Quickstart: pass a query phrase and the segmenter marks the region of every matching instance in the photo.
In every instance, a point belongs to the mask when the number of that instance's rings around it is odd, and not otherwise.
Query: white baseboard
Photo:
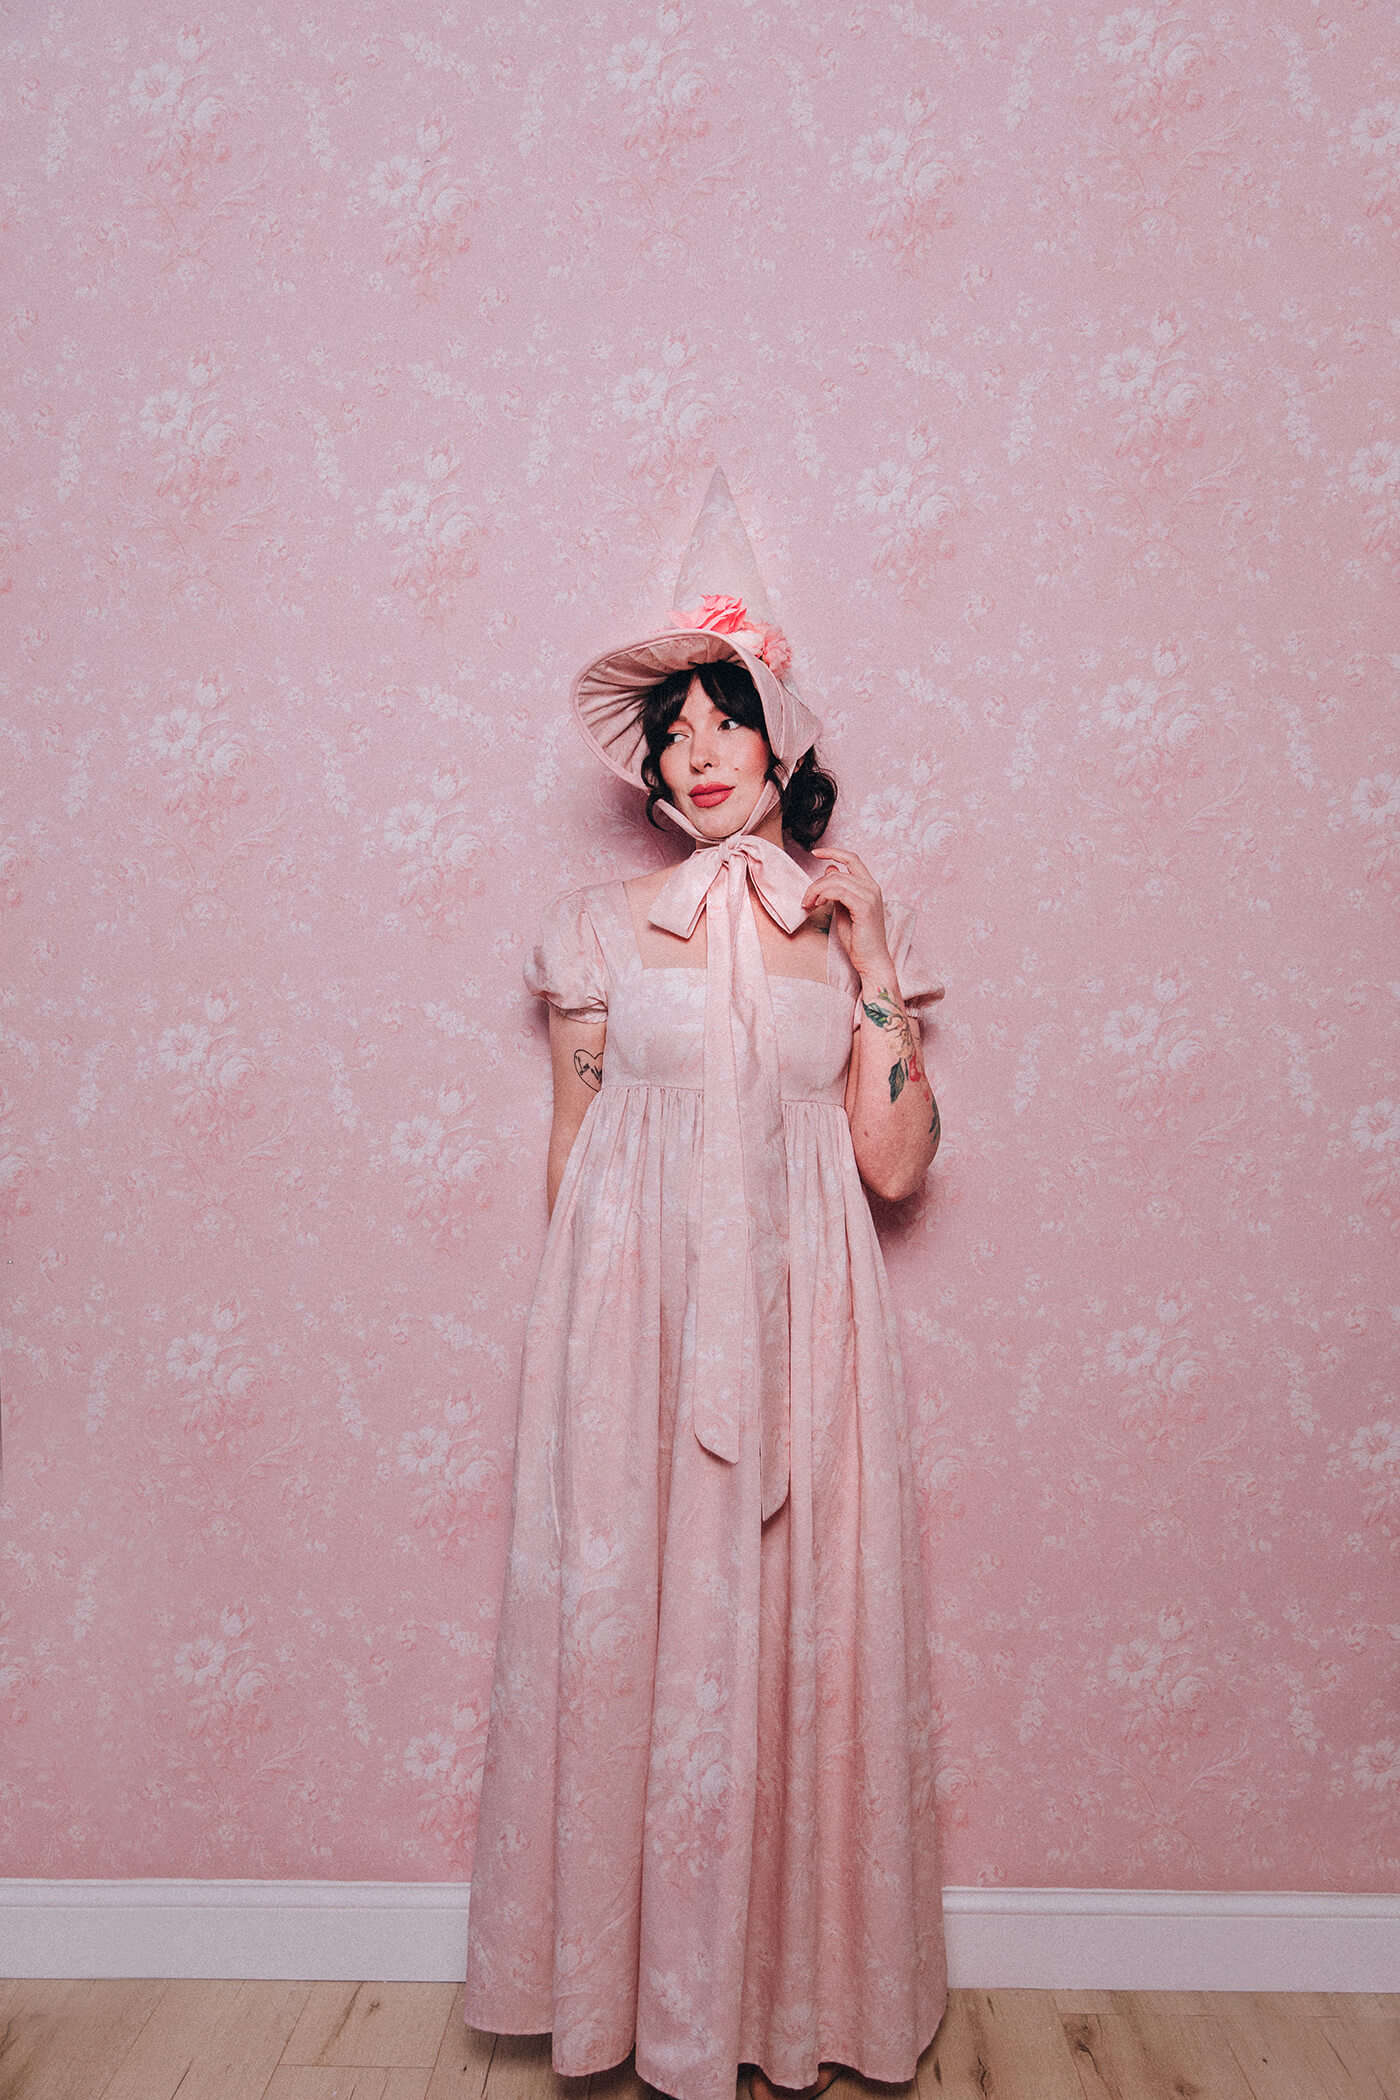
[[[1400,1895],[1136,1890],[955,1888],[944,1890],[950,1982],[954,1987],[989,1988],[1269,1991],[1317,1990],[1371,1992],[1400,1992]]]
[[[467,1884],[154,1880],[10,1880],[0,1880],[0,1976],[257,1978],[298,1980],[455,1981],[464,1973],[468,1892]],[[950,1982],[960,1988],[1400,1991],[1400,1896],[1069,1889],[950,1888],[944,1891]]]
[[[164,1977],[304,1980],[453,1981],[464,1975],[469,1887],[465,1884],[164,1879],[52,1880],[0,1880],[0,1974],[9,1977]]]

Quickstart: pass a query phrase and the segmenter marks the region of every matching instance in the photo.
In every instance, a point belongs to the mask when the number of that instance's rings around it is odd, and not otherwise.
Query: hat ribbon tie
[[[694,1433],[703,1447],[726,1462],[737,1462],[746,1425],[758,1427],[761,1513],[766,1520],[787,1498],[789,1467],[788,1186],[777,1035],[768,976],[748,895],[750,881],[769,915],[790,934],[803,925],[807,876],[785,851],[774,842],[739,832],[715,846],[701,845],[667,878],[652,905],[649,922],[684,939],[693,935],[703,910],[707,932],[700,1207],[696,1275],[687,1366]]]

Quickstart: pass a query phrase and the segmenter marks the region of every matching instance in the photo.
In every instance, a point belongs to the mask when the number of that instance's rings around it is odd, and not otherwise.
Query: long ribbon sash
[[[788,1185],[776,1029],[768,977],[748,896],[749,882],[774,920],[794,934],[807,917],[800,906],[809,879],[781,847],[744,830],[715,846],[701,845],[668,878],[653,903],[649,922],[684,938],[692,937],[703,911],[707,929],[702,1177],[691,1387],[694,1434],[705,1448],[729,1463],[738,1460],[744,1427],[755,1424],[759,1433],[762,1517],[768,1518],[787,1498],[789,1467]],[[698,836],[678,813],[661,804],[693,836]],[[761,822],[762,801],[748,823]]]

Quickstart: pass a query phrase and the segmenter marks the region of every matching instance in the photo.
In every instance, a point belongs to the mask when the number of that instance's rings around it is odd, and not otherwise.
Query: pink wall
[[[588,758],[563,714],[567,674],[659,613],[714,459],[727,465],[844,789],[838,830],[923,917],[950,988],[931,1052],[948,1134],[927,1198],[889,1224],[935,1557],[950,1882],[1369,1889],[1393,1884],[1400,1847],[1400,1724],[1395,1699],[1400,1422],[1393,1380],[1400,1087],[1394,1061],[1400,802],[1395,736],[1400,487],[1395,291],[1400,202],[1400,79],[1379,5],[1093,9],[1024,4],[532,8],[227,6],[192,15],[81,3],[14,16],[4,59],[4,727],[6,1394],[0,1805],[8,1873],[447,1878],[466,1874],[504,1529],[516,1351],[543,1230],[546,1046],[518,970],[544,898],[665,853]]]

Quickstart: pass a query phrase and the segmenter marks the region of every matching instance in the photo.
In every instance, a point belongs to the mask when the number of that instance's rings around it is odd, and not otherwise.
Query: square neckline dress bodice
[[[560,1182],[525,1334],[511,1528],[471,1896],[465,2018],[490,2032],[552,2032],[555,2070],[574,2077],[615,2065],[635,2046],[638,2075],[680,2100],[732,2100],[739,2062],[756,2062],[777,2085],[802,2087],[829,2061],[883,2081],[907,2081],[941,2017],[945,1989],[923,1562],[895,1314],[843,1104],[860,985],[838,940],[829,941],[826,979],[769,975],[777,1038],[788,1198],[788,1494],[772,1517],[761,1519],[757,1435],[746,1435],[732,1464],[701,1445],[686,1418],[693,1364],[693,1298],[704,1096],[705,969],[643,964],[624,884],[568,892],[548,909],[526,982],[562,1013],[607,1021],[603,1075]],[[941,990],[913,953],[909,915],[890,910],[891,948],[912,1011]]]

